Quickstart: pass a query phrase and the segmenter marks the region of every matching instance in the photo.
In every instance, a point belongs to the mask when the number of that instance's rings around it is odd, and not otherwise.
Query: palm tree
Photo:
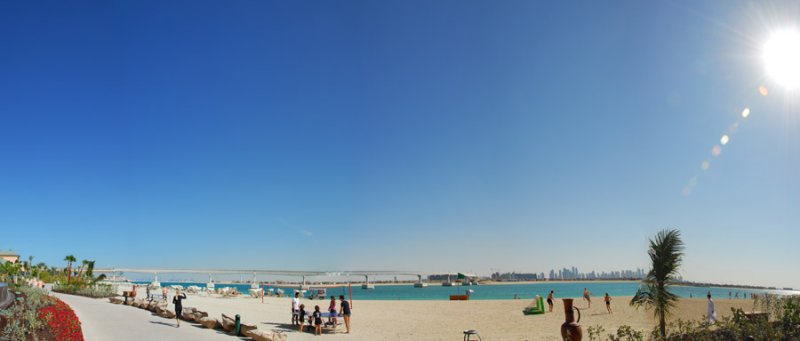
[[[8,272],[6,273],[13,278],[13,283],[16,284],[17,282],[17,274],[20,272],[21,268],[21,264],[18,259],[15,262],[11,263],[9,267],[7,268]]]
[[[83,276],[83,272],[85,268],[88,264],[88,260],[83,259],[82,262],[81,266],[79,269],[78,276],[79,278]]]
[[[41,275],[42,272],[47,271],[47,265],[43,262],[39,262],[41,263],[37,263],[36,267],[37,271],[37,275]]]
[[[33,262],[34,257],[33,255],[29,255],[29,259],[28,264],[30,267],[31,268],[26,267],[26,271],[28,272],[28,276],[30,277],[32,272],[33,264],[32,260]]]
[[[67,284],[69,284],[71,279],[72,265],[72,263],[76,261],[76,258],[73,256],[75,255],[67,255],[64,260],[65,261],[67,262],[67,270],[68,280]]]
[[[12,262],[4,261],[0,260],[0,279],[2,279],[2,281],[6,281],[13,271],[12,269],[13,265],[13,263]]]
[[[95,261],[93,260],[89,260],[88,262],[87,260],[87,265],[86,274],[85,272],[86,277],[91,278],[93,277],[93,270],[95,265]]]
[[[652,267],[629,304],[637,308],[644,306],[646,310],[653,309],[654,315],[658,320],[661,337],[666,337],[666,319],[678,299],[677,295],[669,291],[668,284],[676,279],[682,260],[684,246],[678,230],[662,230],[656,235],[655,239],[651,239],[648,254],[652,263]]]

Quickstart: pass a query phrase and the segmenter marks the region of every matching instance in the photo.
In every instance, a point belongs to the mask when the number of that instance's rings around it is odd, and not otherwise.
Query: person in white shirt
[[[708,301],[708,305],[707,316],[709,323],[715,323],[716,321],[716,315],[715,304],[711,297],[710,291],[707,295]]]
[[[299,292],[295,292],[295,296],[292,300],[292,324],[294,325],[298,325],[300,324],[299,317],[300,308],[299,297]]]

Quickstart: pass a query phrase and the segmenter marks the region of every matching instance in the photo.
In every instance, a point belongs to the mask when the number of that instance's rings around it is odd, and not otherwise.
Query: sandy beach
[[[463,329],[477,329],[484,340],[560,340],[559,328],[564,319],[562,300],[558,298],[553,313],[525,316],[521,309],[530,304],[531,300],[420,301],[353,301],[352,333],[347,336],[343,325],[339,326],[334,333],[327,333],[322,337],[337,340],[426,340],[461,339]],[[276,329],[286,331],[290,340],[310,340],[316,337],[311,333],[300,332],[291,326],[289,298],[265,297],[263,303],[260,298],[238,297],[203,296],[190,294],[183,307],[194,307],[207,312],[213,317],[218,317],[223,313],[230,316],[240,315],[244,323],[257,325],[258,329],[269,330]],[[590,309],[585,301],[576,298],[576,305],[581,311],[581,324],[586,332],[587,327],[601,325],[608,334],[622,325],[628,325],[638,330],[649,332],[655,326],[651,313],[643,309],[637,310],[627,304],[631,297],[615,297],[612,302],[613,314],[608,314],[601,297],[596,297]],[[678,304],[672,319],[701,319],[706,312],[706,299],[682,299]],[[752,300],[721,300],[716,301],[719,318],[729,315],[731,307],[743,308],[747,311],[752,310]],[[323,312],[330,301],[300,299],[309,312],[318,304]],[[125,306],[116,306],[122,309],[137,309]]]

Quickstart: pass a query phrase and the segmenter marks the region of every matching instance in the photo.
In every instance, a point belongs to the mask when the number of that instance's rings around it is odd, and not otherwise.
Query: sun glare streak
[[[775,81],[788,89],[793,89],[800,88],[800,34],[795,30],[787,29],[774,32],[764,45],[762,56],[767,74]]]

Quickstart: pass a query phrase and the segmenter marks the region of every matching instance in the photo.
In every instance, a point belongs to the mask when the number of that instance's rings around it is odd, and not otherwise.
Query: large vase
[[[561,326],[561,335],[564,340],[574,341],[578,341],[582,340],[582,331],[580,326],[578,322],[580,321],[580,312],[577,308],[573,307],[573,299],[567,298],[563,299],[564,303],[565,321]],[[574,311],[578,311],[578,316],[577,321],[575,318]]]

